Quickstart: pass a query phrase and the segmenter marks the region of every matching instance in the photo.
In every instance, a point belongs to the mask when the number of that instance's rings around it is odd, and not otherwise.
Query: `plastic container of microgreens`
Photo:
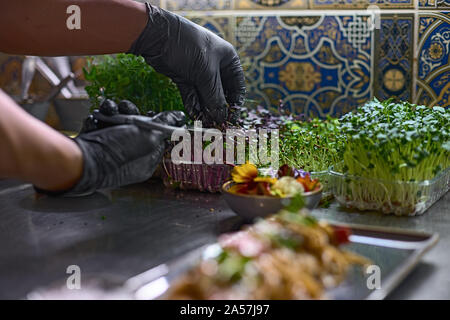
[[[232,166],[225,164],[209,164],[203,163],[199,164],[191,163],[185,163],[176,164],[169,158],[165,158],[162,164],[163,168],[162,175],[165,186],[178,188],[184,190],[195,190],[214,193],[220,192],[222,185],[231,177]]]
[[[332,198],[333,194],[329,184],[329,173],[328,169],[323,171],[314,171],[310,172],[312,180],[313,179],[319,179],[319,180],[323,187],[322,199],[327,199]]]
[[[390,181],[374,179],[341,173],[339,169],[342,165],[340,164],[330,168],[329,173],[329,186],[337,201],[342,205],[351,209],[378,211],[388,214],[394,214],[400,216],[410,216],[421,215],[447,192],[450,190],[450,166],[436,175],[432,180],[416,181]]]

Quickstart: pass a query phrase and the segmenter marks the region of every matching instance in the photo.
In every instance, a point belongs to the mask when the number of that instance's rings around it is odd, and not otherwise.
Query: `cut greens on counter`
[[[410,215],[421,214],[433,203],[449,190],[450,180],[450,110],[439,107],[431,108],[413,105],[406,102],[398,103],[374,100],[357,109],[355,113],[348,113],[341,118],[341,129],[346,138],[346,145],[342,162],[333,168],[330,178],[333,184],[333,193],[340,202],[350,207],[356,207],[361,210],[374,209],[399,215]]]
[[[130,54],[119,54],[115,56],[103,56],[89,60],[87,68],[84,69],[84,74],[86,79],[90,84],[85,88],[91,99],[94,108],[97,108],[105,98],[111,99],[117,103],[122,100],[128,100],[134,103],[140,110],[141,114],[145,115],[148,111],[157,112],[169,110],[184,110],[184,108],[179,91],[175,84],[167,77],[157,72],[145,62],[144,58],[135,56]]]

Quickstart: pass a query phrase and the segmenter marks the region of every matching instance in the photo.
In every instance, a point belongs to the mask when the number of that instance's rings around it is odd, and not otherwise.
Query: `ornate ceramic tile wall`
[[[245,10],[254,9],[266,10],[285,9],[304,9],[308,7],[308,0],[234,0],[234,9],[241,9]]]
[[[419,8],[424,9],[445,9],[450,8],[450,0],[418,0],[419,2]]]
[[[229,16],[219,16],[215,15],[213,16],[209,15],[197,16],[191,16],[187,15],[186,17],[192,21],[204,27],[218,35],[223,38],[232,43],[234,42],[233,33],[234,27],[233,29],[233,24],[234,18]]]
[[[428,105],[439,105],[443,107],[450,107],[450,59],[450,12],[422,12],[419,16],[418,34],[419,32],[418,55],[417,84],[415,101],[418,103]]]
[[[162,0],[163,4],[167,10],[174,11],[185,11],[218,10],[228,10],[232,9],[232,0],[166,0]]]
[[[412,96],[413,70],[413,41],[414,17],[411,13],[406,15],[383,15],[380,29],[376,30],[375,37],[376,48],[375,52],[375,64],[374,95],[380,99],[386,99],[392,97],[400,100],[411,100]]]
[[[365,8],[371,5],[376,5],[381,8],[414,8],[414,0],[160,0],[162,6],[170,10],[188,11],[203,10],[227,10],[231,9],[242,10],[251,10],[255,9],[266,10],[307,9],[305,8],[318,9],[342,9]],[[424,2],[430,2],[426,6],[435,7],[445,3],[449,0],[418,0]]]
[[[268,16],[236,17],[236,46],[245,70],[248,87],[249,98],[260,101],[267,106],[278,104],[281,99],[285,105],[293,111],[313,116],[323,117],[329,114],[341,114],[346,112],[370,98],[372,93],[371,86],[372,73],[373,33],[368,29],[367,16],[357,15],[306,15],[302,16]]]
[[[257,9],[261,10],[268,9],[266,10],[287,9],[306,9],[308,6],[308,0],[165,0],[161,0],[161,5],[169,10],[180,11],[192,11],[215,10],[228,10],[232,9],[241,10],[250,10]]]
[[[411,101],[427,105],[436,104],[447,106],[450,89],[447,85],[450,80],[448,54],[443,46],[444,56],[436,63],[439,52],[438,36],[442,38],[443,44],[448,46],[449,34],[442,30],[449,28],[448,13],[440,13],[433,11],[420,11],[420,20],[415,21],[414,13],[382,14],[381,27],[373,33],[362,28],[347,27],[352,32],[344,31],[347,26],[342,22],[346,19],[354,26],[359,24],[351,22],[351,16],[339,15],[337,12],[312,16],[297,12],[295,16],[287,16],[267,15],[239,15],[238,11],[230,18],[237,26],[231,31],[223,23],[219,29],[218,24],[195,21],[222,35],[229,34],[224,37],[235,45],[240,55],[246,74],[249,98],[267,105],[278,105],[280,98],[291,110],[324,117],[326,114],[339,115],[375,96],[381,99],[392,98]],[[415,29],[420,24],[420,38],[418,44],[414,37]],[[348,44],[361,40],[365,44],[357,49]],[[427,73],[426,69],[430,67],[437,70]],[[364,11],[360,9],[359,14],[364,15]],[[428,22],[431,29],[426,31]],[[346,51],[342,48],[353,48]],[[214,19],[209,16],[206,20]]]
[[[414,8],[414,0],[309,0],[310,8],[319,9],[341,9],[362,8],[366,8],[371,5],[375,5],[381,8]]]

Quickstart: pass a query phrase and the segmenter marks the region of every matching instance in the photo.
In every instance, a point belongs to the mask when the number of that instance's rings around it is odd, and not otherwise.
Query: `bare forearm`
[[[82,155],[80,150],[74,142],[28,114],[0,90],[0,178],[18,178],[32,183],[41,188],[51,190],[63,190],[71,187],[80,178],[82,171]]]
[[[126,52],[145,26],[147,19],[145,5],[131,0],[0,0],[0,51],[12,54],[41,55],[47,56],[104,54],[111,53]],[[81,10],[81,29],[68,30],[66,23],[69,16],[66,11],[70,5],[78,5]]]

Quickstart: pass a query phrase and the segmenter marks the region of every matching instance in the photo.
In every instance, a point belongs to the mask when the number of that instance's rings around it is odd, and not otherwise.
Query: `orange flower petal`
[[[313,179],[312,181],[309,175],[306,176],[297,178],[296,180],[302,184],[305,190],[305,192],[309,192],[314,190],[318,188],[320,186],[319,181],[318,179]]]
[[[268,177],[257,177],[253,179],[255,180],[253,181],[258,182],[265,182],[271,184],[273,184],[277,182],[277,179],[276,178]]]

